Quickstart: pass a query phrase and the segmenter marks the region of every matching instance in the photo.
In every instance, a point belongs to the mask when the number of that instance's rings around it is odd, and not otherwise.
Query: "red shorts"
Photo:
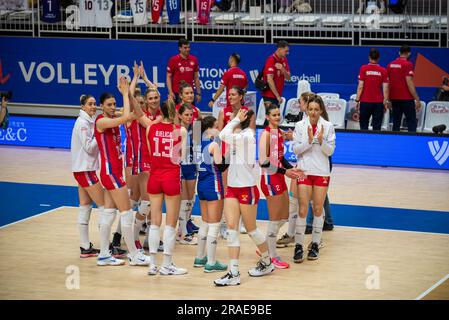
[[[319,186],[322,187],[328,187],[330,183],[330,177],[328,176],[319,176],[309,175],[304,179],[298,179],[297,182],[298,185]]]
[[[125,166],[126,167],[132,167],[133,165],[133,156],[131,148],[126,148]]]
[[[284,175],[280,173],[270,174],[261,174],[261,178],[260,185],[262,191],[265,196],[274,196],[279,195],[283,193],[287,190],[287,186],[286,184]]]
[[[150,172],[150,165],[149,160],[147,161],[140,161],[140,163],[136,161],[133,162],[132,169],[132,175],[137,175],[143,172]]]
[[[257,186],[247,187],[233,187],[227,186],[226,191],[225,198],[237,198],[240,204],[254,205],[258,204],[259,198],[260,198],[260,194],[258,189]]]
[[[181,194],[181,182],[179,174],[177,175],[169,175],[169,176],[155,173],[157,174],[152,173],[148,179],[147,188],[147,192],[150,194],[160,194],[162,193],[168,196],[175,196]]]
[[[84,188],[91,186],[99,182],[99,180],[97,176],[95,171],[85,171],[83,172],[74,172],[73,174],[76,180],[81,187]]]
[[[123,188],[121,187],[126,186],[126,182],[123,178],[122,174],[113,173],[109,175],[100,173],[100,179],[103,186],[106,190],[113,190]]]

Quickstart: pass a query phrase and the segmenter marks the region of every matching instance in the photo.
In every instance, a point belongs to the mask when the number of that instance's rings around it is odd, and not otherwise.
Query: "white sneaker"
[[[178,267],[173,263],[170,264],[172,265],[166,266],[162,266],[159,271],[160,275],[182,275],[187,274],[187,269],[182,268]]]
[[[155,275],[157,274],[159,270],[157,266],[154,264],[150,264],[148,271],[148,275]]]
[[[280,7],[278,11],[278,13],[284,13],[285,9],[285,7]]]
[[[100,266],[108,266],[106,265],[115,266],[124,265],[125,263],[125,261],[124,260],[115,258],[111,256],[104,257],[100,257],[100,255],[97,259],[97,265]]]
[[[198,243],[198,241],[196,237],[192,235],[185,235],[179,242],[179,244],[186,245],[197,245]]]
[[[227,286],[240,285],[240,273],[234,276],[231,272],[229,272],[222,277],[214,281],[214,284],[217,286]]]
[[[268,265],[264,263],[262,259],[257,263],[256,267],[253,268],[248,271],[249,275],[254,277],[258,277],[266,275],[274,271],[275,268],[272,262],[270,260],[270,264]]]
[[[131,256],[129,253],[128,256],[129,264],[133,266],[148,266],[150,263],[150,257],[145,255],[140,252],[138,252],[138,253],[133,256],[135,257],[131,257]]]
[[[286,8],[285,13],[291,13],[291,11],[292,11],[290,6]]]
[[[246,0],[244,0],[242,3],[240,12],[246,12]]]
[[[269,6],[265,6],[265,13],[271,13],[271,8]]]
[[[231,4],[231,6],[229,10],[227,11],[231,12],[235,11],[235,4],[234,0]]]

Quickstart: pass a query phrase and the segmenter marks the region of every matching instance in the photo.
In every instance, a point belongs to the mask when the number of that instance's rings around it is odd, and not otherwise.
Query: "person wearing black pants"
[[[361,67],[358,79],[359,80],[356,99],[357,107],[360,111],[360,130],[368,130],[370,117],[372,117],[372,122],[373,130],[380,131],[384,112],[387,110],[389,100],[388,99],[389,94],[387,70],[378,64],[380,57],[379,51],[373,47],[369,53],[369,64],[364,65]]]
[[[417,94],[415,86],[413,82],[414,68],[412,63],[408,61],[411,54],[411,48],[407,45],[403,45],[400,49],[400,57],[389,64],[387,68],[390,84],[390,97],[392,101],[393,117],[393,131],[400,131],[400,127],[403,113],[405,115],[408,129],[409,132],[416,132],[417,125],[416,112],[420,110],[421,106],[419,97]]]

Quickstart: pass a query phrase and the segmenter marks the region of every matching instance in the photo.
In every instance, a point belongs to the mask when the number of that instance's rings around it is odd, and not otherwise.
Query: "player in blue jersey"
[[[217,119],[212,116],[207,116],[201,122],[201,152],[198,157],[198,178],[197,191],[200,202],[202,219],[202,224],[199,229],[197,255],[194,262],[194,267],[204,267],[204,272],[227,271],[227,265],[221,263],[215,259],[215,256],[223,208],[224,190],[222,178],[222,173],[227,167],[222,160],[222,155],[219,142],[215,141],[219,133]]]

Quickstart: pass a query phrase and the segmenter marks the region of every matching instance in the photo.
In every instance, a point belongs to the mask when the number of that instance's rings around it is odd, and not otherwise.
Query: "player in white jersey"
[[[111,28],[112,26],[111,10],[113,5],[113,2],[109,0],[96,0],[95,3],[95,26],[101,28]]]
[[[95,4],[96,0],[80,0],[79,2],[80,22],[80,26],[83,27],[91,27],[95,26]]]
[[[147,7],[147,1],[145,0],[130,0],[131,9],[132,9],[134,25],[144,25],[148,24],[148,18],[146,9]]]
[[[230,260],[230,271],[221,278],[214,281],[215,285],[220,286],[236,285],[240,284],[239,261],[240,245],[238,227],[241,214],[249,235],[258,248],[261,254],[261,258],[256,267],[249,270],[249,275],[255,277],[266,275],[274,271],[274,267],[269,255],[267,243],[264,235],[256,226],[257,205],[259,198],[259,191],[257,187],[257,182],[254,176],[254,170],[256,162],[256,142],[255,131],[250,126],[251,118],[254,113],[253,110],[246,110],[240,109],[236,117],[225,126],[219,135],[219,137],[230,145],[230,164],[228,172],[228,184],[226,189],[225,202],[225,210],[226,220],[228,227],[227,238]]]
[[[88,228],[92,207],[92,202],[95,202],[100,212],[104,211],[104,191],[95,172],[99,169],[99,151],[97,143],[94,137],[94,123],[96,111],[96,99],[91,95],[82,95],[80,98],[81,108],[80,113],[76,121],[72,132],[71,145],[72,171],[74,176],[78,183],[79,205],[78,223],[80,235],[80,258],[97,257],[100,251],[94,248],[92,244],[89,240],[89,233]]]

